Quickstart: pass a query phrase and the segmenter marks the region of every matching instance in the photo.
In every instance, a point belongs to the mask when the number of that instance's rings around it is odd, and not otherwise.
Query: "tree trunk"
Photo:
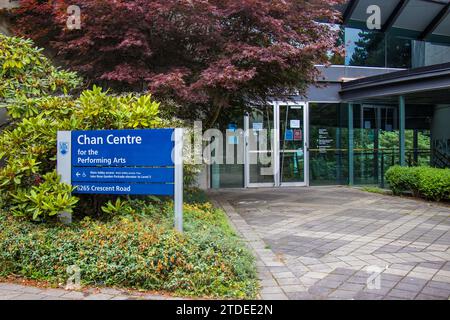
[[[211,128],[214,126],[218,119],[223,109],[227,104],[228,106],[228,97],[229,96],[225,95],[216,94],[213,99],[213,105],[217,107],[217,108],[210,119],[207,125],[207,129]]]
[[[209,121],[207,127],[207,129],[212,128],[215,124],[219,117],[221,112],[223,109],[223,104],[221,103],[217,105],[217,108],[213,115]]]

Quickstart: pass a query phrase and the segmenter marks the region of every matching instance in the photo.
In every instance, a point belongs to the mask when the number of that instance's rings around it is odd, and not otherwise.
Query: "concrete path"
[[[345,187],[312,187],[314,188],[226,190],[212,191],[211,195],[216,202],[225,209],[235,227],[243,236],[256,255],[262,288],[260,296],[264,299],[450,299],[450,207],[409,199],[373,194]]]
[[[108,288],[102,289],[86,289],[82,291],[71,291],[62,289],[44,288],[22,285],[20,284],[0,282],[0,300],[179,300],[179,298],[169,296],[152,294],[138,293]]]

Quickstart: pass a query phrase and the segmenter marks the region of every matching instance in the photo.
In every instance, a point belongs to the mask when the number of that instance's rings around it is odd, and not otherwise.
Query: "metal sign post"
[[[183,129],[176,128],[174,132],[174,153],[175,175],[175,182],[174,199],[175,221],[175,229],[179,231],[179,232],[183,232],[183,137]]]
[[[71,185],[71,162],[72,162],[71,158],[72,154],[71,145],[71,131],[57,131],[57,172],[60,176],[61,182],[66,184]],[[62,212],[57,216],[61,222],[65,224],[70,224],[72,221],[72,214],[67,212]]]
[[[183,129],[144,129],[142,130],[104,130],[82,131],[59,131],[57,135],[57,171],[61,178],[61,182],[71,185],[76,188],[72,193],[81,194],[143,195],[158,195],[173,196],[174,200],[175,221],[174,226],[179,232],[183,232]],[[62,213],[58,216],[63,223],[71,223],[71,213]]]

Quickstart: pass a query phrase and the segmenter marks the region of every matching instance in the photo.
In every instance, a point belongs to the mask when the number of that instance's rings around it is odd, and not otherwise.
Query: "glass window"
[[[406,114],[405,147],[405,152],[406,164],[409,166],[415,166],[422,165],[429,166],[431,161],[431,123],[432,123],[434,107],[431,105],[408,105],[406,109]]]
[[[383,67],[386,65],[385,52],[385,38],[383,33],[362,30],[360,29],[346,28],[345,31],[346,65],[354,66]]]
[[[216,127],[222,132],[224,137],[223,144],[223,164],[212,164],[210,167],[211,171],[211,186],[213,189],[218,188],[240,188],[244,187],[244,167],[242,159],[237,158],[243,154],[244,143],[243,141],[244,137],[237,134],[233,136],[230,131],[238,130],[243,129],[243,114],[242,109],[237,108],[236,110],[230,110],[226,112],[223,112],[220,120]],[[233,163],[226,163],[231,161],[227,157],[227,153],[232,147],[234,150],[234,159]],[[227,137],[227,129],[230,133]],[[238,148],[243,149],[238,151]]]
[[[310,127],[310,147],[309,151],[310,163],[310,185],[323,185],[348,184],[348,137],[347,114],[347,105],[319,103],[310,103],[309,107]]]
[[[412,41],[409,39],[398,34],[398,32],[384,33],[366,30],[350,28],[345,28],[346,65],[355,66],[377,67],[400,68],[410,68],[412,64],[411,62],[412,56]]]
[[[392,33],[388,33],[386,36],[386,67],[391,68],[411,68],[412,64],[412,40],[396,35]]]
[[[439,64],[450,62],[450,45],[435,44],[421,41],[412,41],[412,66],[414,68]]]
[[[369,185],[372,184],[380,184],[387,169],[391,166],[399,163],[399,142],[398,119],[398,106],[363,104],[354,106],[354,178],[355,184]]]

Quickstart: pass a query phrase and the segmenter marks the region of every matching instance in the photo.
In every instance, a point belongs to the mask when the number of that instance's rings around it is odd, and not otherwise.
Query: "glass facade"
[[[399,163],[400,149],[399,151],[400,139],[398,127],[399,122],[397,106],[380,105],[360,104],[353,107],[354,147],[354,184],[380,184],[386,170],[391,166]]]
[[[332,104],[324,103],[309,103],[310,135],[309,153],[310,169],[310,185],[340,185],[348,183],[348,146],[347,105],[336,103]]]
[[[243,144],[244,137],[242,133],[234,136],[231,132],[237,129],[242,129],[244,126],[244,115],[240,109],[234,112],[232,111],[225,113],[216,126],[224,136],[223,145],[222,160],[220,164],[214,163],[210,165],[211,183],[211,188],[240,188],[244,187],[244,165],[242,159],[238,159],[239,155],[243,155],[244,142]],[[229,157],[231,153],[226,151],[233,150],[232,155],[232,159],[227,159],[227,153]],[[233,135],[227,137],[227,131],[229,135]]]
[[[351,66],[379,67],[396,68],[410,68],[412,65],[412,41],[394,32],[388,33],[383,33],[351,28],[345,28],[345,45],[346,53],[345,64]]]
[[[426,105],[426,98],[418,96],[416,106],[409,100],[405,107],[399,106],[398,97],[391,97],[355,103],[350,106],[346,103],[308,103],[308,115],[303,117],[302,107],[283,104],[279,104],[275,110],[273,106],[256,108],[249,112],[247,127],[254,131],[248,139],[257,141],[246,148],[243,143],[244,135],[238,138],[239,142],[226,139],[224,145],[224,158],[227,148],[242,149],[250,157],[259,156],[262,152],[273,159],[270,163],[262,164],[250,162],[247,170],[245,164],[211,164],[212,188],[239,188],[247,185],[283,185],[283,182],[290,183],[309,182],[309,185],[344,185],[348,184],[384,186],[384,174],[391,166],[402,164],[410,166],[427,165],[437,163],[436,149],[441,154],[448,155],[449,135],[440,128],[439,135],[434,127],[443,127],[433,114],[437,107],[433,105]],[[345,58],[329,54],[331,63],[353,66],[407,69],[450,62],[450,45],[438,44],[413,40],[395,29],[386,33],[361,29],[341,27],[338,45],[344,45],[346,50]],[[224,115],[217,128],[224,133],[231,128],[245,128],[243,110],[236,109],[233,115]],[[259,145],[260,135],[267,135],[264,140],[268,142],[263,146]],[[276,142],[270,132],[275,127],[278,135]],[[309,136],[308,153],[304,143]],[[274,174],[260,175],[263,170]],[[258,127],[268,131],[255,131]],[[438,110],[449,110],[447,106]],[[404,123],[405,130],[401,131]]]
[[[435,107],[432,105],[408,105],[406,112],[405,142],[406,164],[409,166],[418,166],[423,165],[427,166],[431,164],[431,132],[432,120],[434,116],[434,111]]]
[[[437,44],[421,41],[412,41],[412,67],[414,68],[433,65],[445,63],[450,62],[450,45]]]
[[[399,68],[414,68],[450,62],[450,45],[442,44],[438,44],[422,41],[413,40],[398,30],[394,29],[390,32],[384,33],[362,29],[346,28],[341,32],[338,44],[345,43],[345,65],[352,66]],[[340,63],[335,57],[332,62]]]
[[[262,184],[267,186],[274,185],[275,176],[271,174],[261,174],[262,170],[273,173],[273,156],[279,156],[281,184],[291,182],[305,182],[304,169],[307,161],[309,165],[309,182],[310,186],[321,185],[345,185],[351,183],[357,185],[385,185],[384,176],[389,167],[400,164],[400,135],[401,112],[396,104],[367,103],[353,104],[350,110],[348,104],[340,103],[309,103],[308,123],[303,116],[303,105],[279,105],[279,116],[274,115],[274,106],[253,109],[248,115],[249,141],[253,138],[255,143],[249,143],[247,160],[252,156],[258,157],[262,152],[272,159],[267,163],[255,164],[250,161],[248,177],[250,185]],[[435,105],[421,105],[407,104],[404,117],[405,127],[404,135],[405,145],[405,164],[409,166],[431,165],[431,134]],[[238,147],[245,151],[243,132],[236,136],[224,138],[223,163],[210,165],[212,188],[241,188],[245,186],[245,165],[238,162]],[[230,129],[245,128],[243,115],[228,119],[216,127],[225,135]],[[274,155],[273,138],[269,132],[276,127],[275,118],[279,120],[279,153]],[[309,157],[306,157],[303,147],[309,129]],[[232,148],[234,160],[227,164],[226,153]],[[260,134],[269,135],[262,140],[267,142],[260,146]],[[350,132],[353,142],[350,149]]]

